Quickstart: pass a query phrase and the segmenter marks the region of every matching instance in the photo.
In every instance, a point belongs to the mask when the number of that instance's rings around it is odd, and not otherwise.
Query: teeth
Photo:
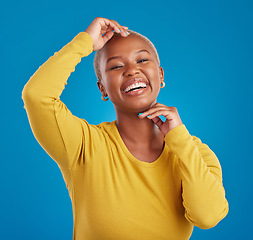
[[[144,88],[148,85],[142,82],[138,82],[136,83],[135,83],[129,86],[125,89],[124,88],[124,92],[128,92],[133,89],[136,88],[140,87],[144,87]]]

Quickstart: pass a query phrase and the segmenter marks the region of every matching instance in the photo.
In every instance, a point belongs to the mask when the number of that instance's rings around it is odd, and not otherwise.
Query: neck
[[[119,132],[123,140],[134,145],[139,146],[141,145],[150,146],[154,143],[158,141],[163,141],[163,136],[161,132],[157,127],[152,120],[146,118],[144,119],[140,119],[136,113],[131,114],[123,112],[116,111],[117,119],[116,124]]]

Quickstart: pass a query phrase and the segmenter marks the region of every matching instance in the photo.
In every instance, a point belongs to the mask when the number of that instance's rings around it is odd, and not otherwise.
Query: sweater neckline
[[[154,167],[161,163],[166,157],[167,154],[166,154],[168,151],[166,142],[164,145],[163,150],[159,157],[154,161],[150,163],[151,162],[145,162],[140,160],[135,157],[134,157],[125,144],[120,134],[116,125],[116,120],[115,120],[111,123],[113,123],[113,130],[115,134],[117,140],[122,149],[128,158],[129,159],[134,163],[140,166],[147,167]]]

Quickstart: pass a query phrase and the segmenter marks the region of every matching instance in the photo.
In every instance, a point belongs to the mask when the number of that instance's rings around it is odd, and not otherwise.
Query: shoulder
[[[108,129],[113,128],[113,124],[114,126],[116,121],[111,121],[113,122],[103,122],[97,125],[94,125],[101,129]]]
[[[115,122],[117,121],[107,122],[103,122],[99,124],[92,124],[88,123],[85,119],[80,119],[82,123],[83,131],[83,133],[85,136],[89,136],[93,138],[96,136],[100,136],[100,137],[104,136],[104,137],[108,135],[115,135],[115,129],[116,125]]]
[[[115,121],[109,122],[103,122],[97,125],[92,125],[101,131],[102,132],[108,133],[109,135],[111,134],[115,135],[115,129],[117,128],[116,125],[116,119]]]

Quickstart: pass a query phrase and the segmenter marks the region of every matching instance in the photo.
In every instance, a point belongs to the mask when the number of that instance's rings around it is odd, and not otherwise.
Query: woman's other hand
[[[117,33],[121,33],[122,37],[126,37],[130,34],[127,31],[128,27],[122,26],[117,22],[113,20],[111,20],[104,18],[98,17],[93,20],[93,21],[88,28],[87,28],[85,32],[89,34],[93,40],[93,51],[96,51],[102,48],[106,43],[108,41],[111,39],[114,33],[112,32],[114,31]]]
[[[158,103],[157,103],[150,108],[150,109],[146,111],[141,114],[139,114],[139,118],[144,119],[146,116],[149,120],[150,119],[157,125],[164,135],[165,136],[169,131],[178,126],[183,124],[176,108],[174,107],[168,107],[162,104]],[[159,116],[163,115],[166,119],[165,123],[161,120]]]

